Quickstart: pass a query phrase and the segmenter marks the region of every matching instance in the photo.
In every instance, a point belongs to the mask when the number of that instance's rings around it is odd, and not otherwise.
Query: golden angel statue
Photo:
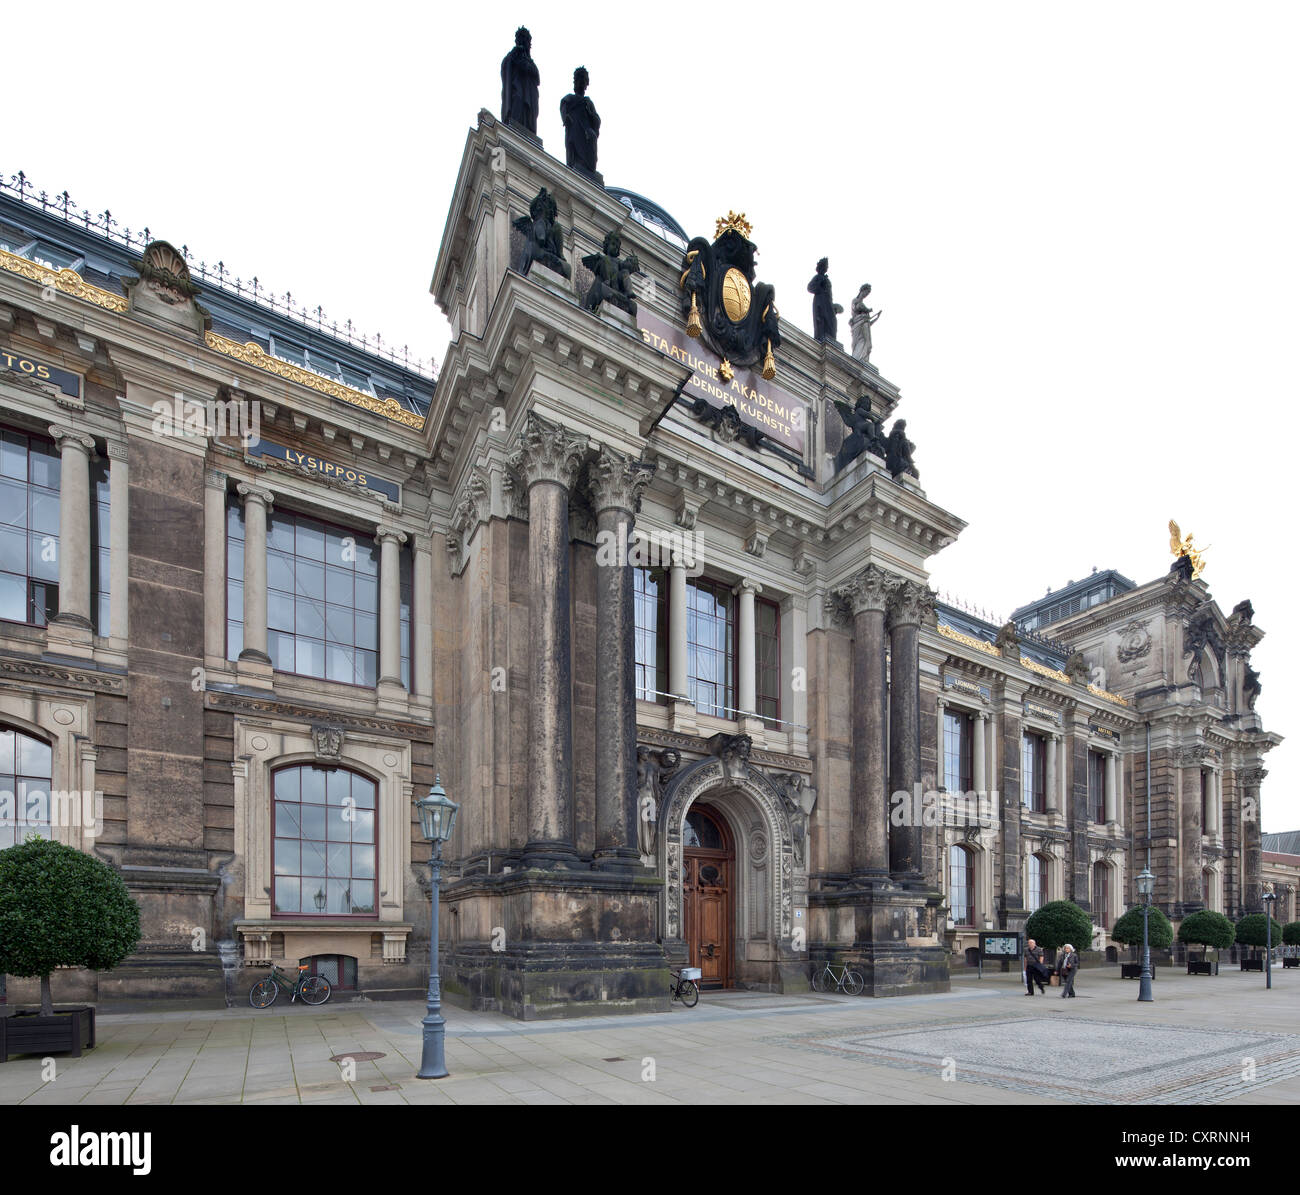
[[[1199,578],[1204,569],[1204,552],[1209,549],[1195,549],[1193,542],[1193,534],[1189,532],[1184,538],[1181,533],[1179,526],[1172,518],[1169,523],[1170,538],[1170,550],[1176,558],[1184,556],[1188,557],[1192,566],[1192,578]]]

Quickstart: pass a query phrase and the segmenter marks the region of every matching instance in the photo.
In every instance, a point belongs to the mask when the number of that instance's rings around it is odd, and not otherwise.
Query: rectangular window
[[[944,786],[948,792],[966,793],[973,790],[971,718],[967,713],[945,709],[944,718]]]
[[[273,509],[267,521],[267,615],[268,649],[274,670],[367,687],[377,684],[379,603],[379,550],[372,536],[331,525],[310,517]],[[228,506],[227,541],[227,659],[237,659],[243,644],[244,519],[240,503],[232,498]],[[401,598],[402,680],[409,685],[412,585],[409,555],[402,563]]]
[[[734,603],[728,586],[700,579],[687,581],[687,606],[688,695],[699,712],[723,718],[734,717],[733,674],[735,664],[734,645]]]
[[[243,593],[245,533],[242,503],[235,494],[229,494],[227,500],[226,623],[227,660],[237,660],[243,647]]]
[[[1093,822],[1104,823],[1105,819],[1105,755],[1099,752],[1089,751],[1088,760],[1088,777],[1089,817]]]
[[[668,685],[667,668],[667,600],[668,580],[667,573],[660,569],[635,568],[634,573],[634,598],[636,699],[663,703]]]
[[[1023,803],[1026,809],[1038,813],[1046,813],[1045,742],[1041,736],[1027,732],[1022,739],[1022,773],[1021,778]]]
[[[1025,898],[1027,910],[1034,911],[1047,903],[1047,889],[1048,871],[1046,862],[1037,854],[1030,854],[1028,861],[1028,883]]]
[[[0,432],[0,620],[43,626],[58,613],[60,494],[61,459],[54,441],[8,429]]]
[[[755,600],[756,680],[756,712],[770,725],[774,725],[780,720],[780,610],[776,603],[760,598]]]
[[[400,674],[402,683],[409,693],[414,693],[411,662],[412,654],[413,565],[413,558],[409,546],[403,546],[399,554],[400,601]]]
[[[1109,868],[1104,864],[1095,864],[1093,871],[1093,918],[1096,925],[1104,929],[1108,929],[1110,924],[1109,903]]]
[[[91,565],[92,617],[97,635],[108,636],[110,632],[110,564],[111,536],[109,462],[105,457],[91,462],[90,474],[92,510],[91,515]]]

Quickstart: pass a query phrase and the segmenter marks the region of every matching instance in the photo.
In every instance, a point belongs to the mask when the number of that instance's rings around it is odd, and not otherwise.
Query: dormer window
[[[46,268],[56,270],[64,269],[75,270],[84,265],[84,255],[56,246],[48,242],[28,237],[19,230],[14,230],[8,235],[0,235],[0,249],[32,261]]]

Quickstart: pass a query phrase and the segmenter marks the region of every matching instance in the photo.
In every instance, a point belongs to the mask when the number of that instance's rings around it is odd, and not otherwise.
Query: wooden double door
[[[683,886],[683,936],[688,947],[690,964],[702,970],[701,985],[706,988],[726,988],[733,984],[733,947],[735,856],[733,842],[725,821],[715,810],[696,804],[688,812],[684,829]]]

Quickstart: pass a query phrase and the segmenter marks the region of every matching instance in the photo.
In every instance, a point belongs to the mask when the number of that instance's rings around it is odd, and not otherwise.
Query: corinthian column
[[[1260,789],[1268,771],[1261,766],[1247,767],[1238,774],[1242,831],[1241,860],[1241,884],[1242,914],[1261,911],[1261,832]]]
[[[874,565],[869,565],[831,596],[852,617],[853,635],[852,746],[850,811],[852,871],[865,878],[888,878],[889,871],[888,821],[889,813],[885,781],[886,775],[885,715],[886,692],[884,636],[889,575]]]
[[[274,499],[270,489],[241,482],[236,489],[243,500],[245,527],[244,578],[244,620],[243,647],[238,660],[272,664],[268,651],[267,608],[267,516]]]
[[[633,577],[628,552],[641,491],[653,475],[654,466],[602,447],[589,470],[597,525],[596,582],[596,629],[595,857],[601,870],[640,867],[637,837],[635,730],[635,622]]]
[[[61,451],[59,542],[58,548],[59,588],[57,623],[87,631],[92,630],[90,599],[90,485],[89,466],[94,450],[94,439],[85,433],[63,426],[51,426],[50,432]]]
[[[575,859],[572,754],[569,539],[569,493],[586,450],[586,440],[531,413],[510,463],[526,481],[529,503],[530,659],[528,837],[524,855],[525,865],[548,866]]]
[[[906,792],[910,795],[920,779],[919,738],[919,631],[923,616],[933,608],[934,595],[925,587],[906,580],[897,580],[891,585],[888,612],[891,662],[889,695],[890,705],[889,753],[891,792]],[[921,872],[921,827],[909,824],[895,825],[890,823],[889,871],[895,878],[919,879]]]

